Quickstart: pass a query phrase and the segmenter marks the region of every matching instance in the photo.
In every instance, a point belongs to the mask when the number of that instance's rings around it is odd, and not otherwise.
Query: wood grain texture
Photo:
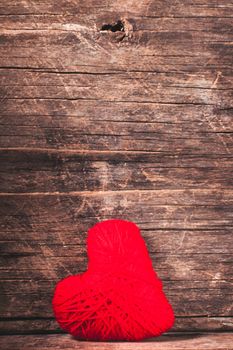
[[[224,333],[220,334],[197,334],[165,336],[138,343],[131,342],[114,342],[110,343],[77,341],[68,335],[37,335],[29,336],[31,335],[23,336],[0,336],[0,345],[6,350],[14,350],[16,345],[19,350],[23,349],[28,350],[34,349],[36,350],[59,349],[80,349],[96,350],[100,349],[125,350],[130,350],[135,349],[135,346],[140,346],[140,349],[145,350],[158,349],[162,350],[166,349],[183,350],[191,350],[195,349],[200,350],[228,350],[233,349],[233,335],[228,333]]]
[[[44,192],[49,193],[58,192],[89,191],[143,190],[170,189],[225,189],[232,188],[233,180],[232,174],[233,162],[232,156],[227,154],[221,157],[215,154],[200,154],[196,155],[190,154],[162,154],[158,152],[97,152],[59,151],[45,150],[20,150],[1,150],[0,192],[4,193],[27,193]]]
[[[38,193],[30,194],[10,194],[1,196],[2,245],[2,267],[0,274],[2,281],[2,293],[4,300],[1,312],[2,317],[44,317],[52,317],[51,302],[52,294],[55,282],[69,274],[85,271],[87,262],[85,241],[87,228],[98,219],[100,220],[118,216],[127,219],[130,213],[131,219],[140,225],[155,267],[164,283],[164,288],[174,307],[177,317],[219,317],[217,316],[230,317],[232,313],[232,196],[231,190],[194,189],[190,190],[149,190],[108,191],[53,194]],[[21,297],[26,292],[27,298]],[[232,324],[228,322],[225,328]]]
[[[232,1],[203,0],[187,1],[140,1],[78,1],[10,1],[0,3],[0,221],[1,285],[0,332],[4,334],[60,332],[54,320],[51,307],[51,298],[56,282],[67,275],[84,271],[87,265],[86,231],[94,222],[115,217],[135,221],[140,227],[155,268],[163,282],[165,291],[174,307],[177,318],[173,331],[233,331],[232,308],[232,280],[233,177],[232,66],[232,26],[233,8]],[[198,339],[165,342],[158,345],[176,349],[191,348],[229,349],[231,335],[211,335]],[[73,347],[68,337],[60,335],[54,337],[23,338],[1,337],[10,350],[16,340],[29,347],[45,349],[60,346]],[[121,18],[125,26],[125,32],[100,31],[104,24],[113,24]],[[87,346],[79,343],[79,349]],[[94,349],[101,345],[89,345]]]
[[[0,322],[0,334],[14,335],[16,334],[20,335],[37,334],[59,334],[63,333],[59,326],[53,317],[36,318],[27,318],[2,318]],[[225,331],[232,332],[233,318],[231,317],[205,317],[207,316],[197,317],[193,316],[193,317],[187,316],[189,317],[177,317],[173,331],[174,331],[181,335],[187,333],[187,329],[195,334],[199,332],[204,332],[205,334],[216,331],[216,333]]]

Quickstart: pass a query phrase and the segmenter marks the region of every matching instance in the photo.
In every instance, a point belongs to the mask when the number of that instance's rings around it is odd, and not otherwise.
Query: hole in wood
[[[104,24],[101,29],[101,31],[105,31],[118,32],[124,32],[124,25],[122,21],[120,20],[119,19],[116,23],[112,24]]]

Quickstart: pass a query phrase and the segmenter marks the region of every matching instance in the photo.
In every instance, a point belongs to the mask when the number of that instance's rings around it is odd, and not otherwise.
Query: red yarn
[[[56,287],[53,299],[53,307],[55,316],[58,322],[63,329],[79,339],[92,340],[124,340],[133,341],[160,335],[171,327],[174,322],[174,314],[171,306],[162,290],[162,284],[153,268],[145,243],[141,236],[138,228],[134,223],[122,220],[113,219],[98,223],[89,229],[87,242],[89,259],[88,270],[81,274],[67,277],[59,282]]]

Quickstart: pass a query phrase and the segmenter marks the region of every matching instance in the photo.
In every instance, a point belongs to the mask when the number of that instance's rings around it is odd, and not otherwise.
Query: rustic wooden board
[[[51,302],[55,282],[69,274],[85,271],[87,262],[85,241],[87,228],[98,219],[120,216],[126,220],[130,212],[131,217],[141,228],[156,269],[164,283],[164,288],[174,307],[177,317],[197,317],[200,323],[199,328],[203,327],[203,316],[213,317],[224,316],[220,323],[227,329],[232,326],[232,321],[224,318],[232,316],[232,191],[208,189],[176,190],[149,190],[108,191],[55,194],[35,193],[30,195],[26,194],[10,194],[1,196],[2,207],[0,212],[2,224],[1,234],[2,238],[2,267],[1,272],[3,301],[1,315],[8,318],[13,315],[18,318],[27,318],[32,316],[37,318],[52,317]],[[25,292],[28,298],[22,298]],[[190,325],[191,330],[196,327]],[[179,324],[176,329],[180,329]]]
[[[84,341],[80,342],[67,335],[37,335],[29,336],[31,335],[23,336],[0,336],[0,345],[6,350],[13,350],[17,345],[17,349],[31,350],[32,349],[38,350],[57,349],[80,349],[96,350],[100,349],[125,350],[131,350],[140,346],[140,349],[145,350],[157,349],[162,350],[168,349],[181,350],[191,350],[195,349],[200,350],[228,350],[233,349],[233,335],[228,333],[224,333],[220,334],[196,334],[165,336],[160,337],[156,339],[153,339],[138,343],[131,342],[114,342],[110,343],[98,342],[86,342]]]
[[[63,333],[59,327],[56,321],[51,317],[44,317],[43,319],[35,317],[36,318],[27,318],[2,318],[0,322],[0,334],[4,335],[5,334],[9,335],[20,334],[51,334],[55,333],[58,334]],[[211,332],[216,331],[217,333],[223,331],[232,331],[233,317],[193,317],[187,316],[189,317],[177,317],[173,331],[175,331],[181,335],[187,332],[187,329],[195,333],[201,331],[207,333]]]
[[[233,160],[231,155],[225,154],[221,158],[215,154],[201,154],[197,155],[189,154],[176,155],[169,153],[163,155],[159,152],[89,152],[38,150],[25,150],[1,150],[0,192],[7,193],[63,192],[80,191],[146,190],[167,189],[203,189],[232,188],[233,180],[232,174]]]
[[[233,329],[232,298],[233,159],[232,85],[232,29],[233,1],[202,0],[188,1],[105,1],[12,1],[0,3],[0,158],[0,219],[1,279],[0,333],[60,332],[51,311],[51,299],[55,282],[69,274],[84,271],[87,265],[86,230],[97,221],[114,217],[136,221],[141,229],[155,267],[164,283],[164,288],[178,316],[173,331],[216,331]],[[175,349],[200,347],[209,348],[230,348],[230,334],[222,337],[211,336],[198,345],[197,340],[160,343]],[[56,337],[18,338],[12,337],[2,338],[10,349],[16,341],[40,348],[57,348]],[[125,32],[100,31],[104,24],[113,24],[120,19],[124,22]],[[67,337],[57,336],[63,346],[71,346]]]

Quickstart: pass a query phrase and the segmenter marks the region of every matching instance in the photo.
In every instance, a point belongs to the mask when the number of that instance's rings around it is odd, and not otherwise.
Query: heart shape
[[[61,328],[68,332],[78,339],[93,340],[122,340],[135,341],[160,335],[171,327],[174,322],[174,313],[162,289],[162,284],[153,268],[145,243],[140,234],[139,228],[133,223],[125,220],[112,219],[96,223],[88,232],[87,242],[89,262],[87,271],[81,274],[70,276],[60,281],[56,286],[52,304],[55,316]]]

